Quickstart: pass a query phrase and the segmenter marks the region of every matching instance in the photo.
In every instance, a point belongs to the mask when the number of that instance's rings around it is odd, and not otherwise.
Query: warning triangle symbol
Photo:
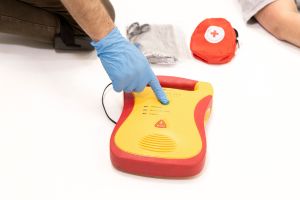
[[[155,125],[155,127],[160,128],[166,128],[166,124],[164,120],[159,120]]]

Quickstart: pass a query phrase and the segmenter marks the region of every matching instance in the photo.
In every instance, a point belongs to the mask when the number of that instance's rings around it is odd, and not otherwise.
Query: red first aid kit
[[[236,49],[238,42],[237,37],[238,39],[238,33],[225,18],[208,18],[203,21],[198,25],[193,34],[191,38],[190,48],[195,58],[196,58],[210,64],[221,64],[229,62],[234,57]]]

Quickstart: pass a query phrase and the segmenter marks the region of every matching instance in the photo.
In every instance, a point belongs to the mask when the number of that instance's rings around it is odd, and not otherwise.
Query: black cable
[[[108,114],[105,107],[104,102],[104,96],[107,89],[111,84],[112,86],[112,83],[109,83],[105,88],[103,91],[102,96],[102,106],[103,108],[105,113],[109,120],[115,124],[116,124],[116,121],[111,118]]]

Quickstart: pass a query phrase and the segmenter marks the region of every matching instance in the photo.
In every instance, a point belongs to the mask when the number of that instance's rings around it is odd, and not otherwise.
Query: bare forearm
[[[296,46],[300,47],[300,15],[297,10],[296,4],[295,4],[294,0],[278,0],[271,4],[266,7],[257,14],[256,18],[261,25],[272,34],[280,40],[284,40],[296,45]]]
[[[280,35],[281,39],[284,40],[285,40],[296,45],[296,46],[300,47],[300,17],[299,13],[295,13],[291,12],[292,13],[287,13],[280,23],[282,23],[282,29]]]
[[[81,27],[93,40],[97,41],[101,39],[107,35],[114,27],[114,24],[112,20],[107,12],[105,8],[100,1],[101,0],[61,0],[64,5],[68,11],[69,11],[72,16]]]

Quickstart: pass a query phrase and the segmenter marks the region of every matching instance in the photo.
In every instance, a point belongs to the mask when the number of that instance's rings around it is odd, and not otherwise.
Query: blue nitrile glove
[[[117,28],[114,28],[109,34],[99,41],[91,43],[95,48],[100,59],[104,67],[112,82],[114,90],[118,92],[122,91],[127,92],[142,92],[148,83],[154,92],[158,100],[163,104],[168,104],[168,100],[165,93],[162,88],[157,78],[153,72],[147,60],[143,54],[139,50],[139,49],[123,37]]]

